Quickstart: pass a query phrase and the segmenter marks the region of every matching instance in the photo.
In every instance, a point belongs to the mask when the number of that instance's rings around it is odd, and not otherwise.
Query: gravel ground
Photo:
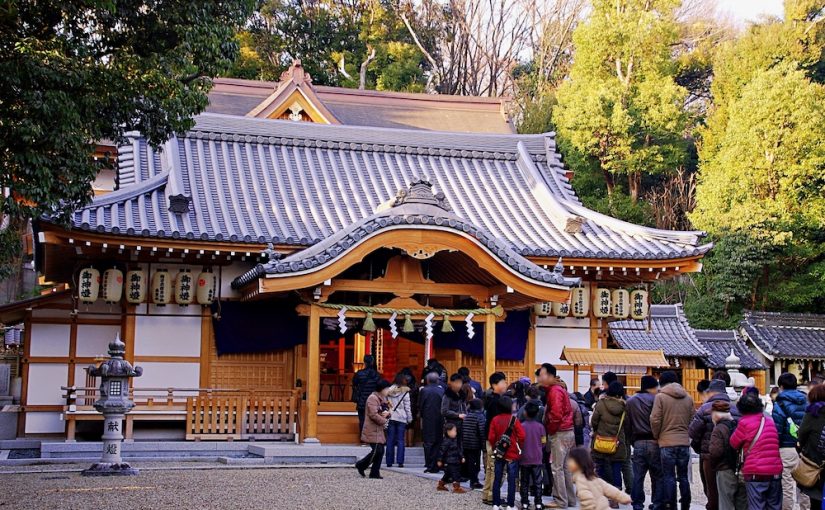
[[[120,508],[138,509],[197,508],[360,509],[380,509],[415,508],[442,509],[489,508],[481,505],[481,493],[476,491],[461,495],[435,492],[435,480],[419,476],[418,470],[381,470],[385,480],[362,479],[352,467],[229,468],[213,463],[157,463],[145,462],[132,464],[143,469],[139,477],[81,477],[78,470],[88,466],[68,464],[63,465],[6,467],[0,471],[0,507],[14,509],[59,508],[63,509]],[[698,510],[705,500],[697,476],[694,485],[694,510]]]

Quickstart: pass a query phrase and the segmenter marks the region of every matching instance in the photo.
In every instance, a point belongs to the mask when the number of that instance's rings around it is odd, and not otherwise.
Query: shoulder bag
[[[798,465],[791,472],[792,476],[799,486],[806,488],[814,488],[818,483],[825,463],[817,463],[808,457],[803,453],[799,454],[800,459]],[[825,429],[820,433],[819,443],[821,443],[825,437]]]
[[[593,443],[593,450],[604,455],[612,455],[616,453],[618,449],[619,439],[626,413],[624,410],[620,419],[617,435],[613,436],[608,436],[597,434],[595,435]]]
[[[508,426],[504,433],[496,442],[492,453],[494,458],[497,460],[503,460],[512,443],[511,437],[515,423],[516,418],[515,416],[511,416]]]

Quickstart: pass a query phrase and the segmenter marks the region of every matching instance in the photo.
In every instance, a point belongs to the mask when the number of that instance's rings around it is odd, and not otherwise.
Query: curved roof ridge
[[[84,209],[96,208],[106,206],[148,193],[165,186],[167,184],[170,171],[166,170],[146,180],[141,181],[135,184],[94,198],[91,203],[77,211],[78,213]]]

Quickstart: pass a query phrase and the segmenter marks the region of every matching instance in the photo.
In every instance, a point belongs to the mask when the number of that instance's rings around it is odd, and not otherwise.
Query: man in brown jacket
[[[655,398],[650,419],[651,431],[659,446],[663,473],[662,480],[665,493],[663,499],[671,510],[676,510],[676,483],[678,479],[681,509],[689,510],[691,501],[691,490],[688,479],[688,471],[690,464],[690,438],[688,432],[689,425],[695,411],[693,401],[684,388],[678,383],[676,374],[672,371],[665,371],[660,376],[659,383],[661,389]]]

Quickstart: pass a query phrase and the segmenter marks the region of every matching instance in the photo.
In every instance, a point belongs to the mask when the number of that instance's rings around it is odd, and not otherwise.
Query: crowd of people
[[[515,508],[518,490],[522,509],[558,509],[579,506],[584,510],[602,510],[629,503],[637,510],[688,510],[691,503],[690,471],[692,453],[699,454],[701,483],[707,498],[706,510],[824,510],[820,472],[825,462],[825,385],[812,383],[802,391],[794,374],[781,374],[777,390],[764,399],[755,387],[746,387],[740,395],[731,391],[728,373],[720,370],[697,387],[703,402],[695,403],[672,370],[642,377],[639,389],[630,398],[618,376],[610,371],[591,381],[588,392],[569,391],[553,365],[545,362],[535,373],[535,380],[525,377],[510,382],[502,371],[491,374],[485,391],[464,366],[451,376],[437,360],[428,361],[419,383],[408,368],[399,373],[392,384],[381,378],[370,355],[365,358],[365,368],[355,375],[353,396],[361,421],[361,440],[370,446],[370,453],[355,464],[360,475],[381,479],[381,465],[404,467],[406,429],[419,418],[427,473],[443,473],[436,490],[463,493],[473,489],[482,491],[482,501],[496,509]],[[650,480],[650,501],[646,501],[645,481]]]

